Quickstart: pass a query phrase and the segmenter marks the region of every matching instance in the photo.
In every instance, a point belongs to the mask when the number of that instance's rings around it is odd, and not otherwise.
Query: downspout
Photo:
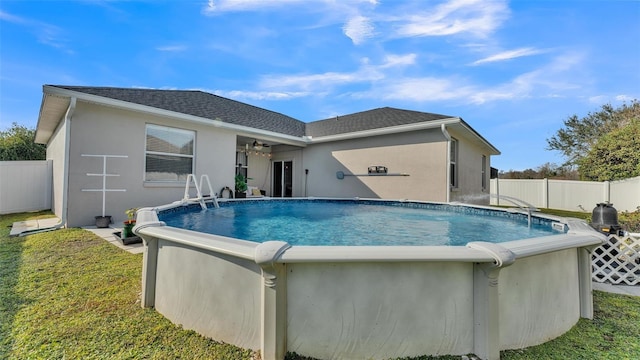
[[[63,178],[62,201],[62,212],[61,227],[67,227],[68,203],[69,171],[70,145],[71,123],[71,119],[75,111],[77,99],[76,97],[71,97],[69,106],[64,118],[65,125],[65,142],[64,155]]]
[[[451,137],[446,128],[445,124],[441,124],[441,130],[444,136],[447,141],[446,162],[445,166],[446,180],[446,203],[450,202],[450,195],[451,191],[450,186],[451,182],[450,167],[451,141]]]

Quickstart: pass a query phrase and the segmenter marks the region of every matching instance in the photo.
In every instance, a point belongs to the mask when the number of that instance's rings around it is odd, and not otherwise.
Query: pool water
[[[528,238],[555,235],[560,232],[552,229],[550,221],[538,221],[528,228],[526,216],[518,214],[506,214],[502,216],[494,215],[503,211],[475,210],[471,214],[434,208],[430,209],[406,207],[399,203],[394,206],[367,203],[320,201],[246,201],[224,204],[219,208],[211,208],[205,211],[174,212],[160,215],[160,219],[171,226],[218,235],[257,242],[276,240],[285,241],[292,245],[356,246],[441,245],[464,245],[472,241],[487,241],[497,243]]]

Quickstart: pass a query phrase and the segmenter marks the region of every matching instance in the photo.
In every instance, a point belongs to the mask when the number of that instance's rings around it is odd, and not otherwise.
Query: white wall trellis
[[[627,235],[625,236],[610,235],[606,243],[596,248],[592,254],[592,280],[598,282],[605,282],[613,284],[640,285],[640,235]]]
[[[107,158],[128,158],[128,155],[103,155],[85,154],[81,154],[82,157],[91,157],[102,158],[103,165],[102,168],[102,173],[87,173],[86,175],[91,177],[93,176],[98,177],[102,177],[102,189],[81,189],[81,191],[86,192],[102,192],[102,217],[105,217],[106,197],[106,192],[126,192],[126,189],[107,189],[107,177],[119,177],[119,174],[111,174],[107,173]]]

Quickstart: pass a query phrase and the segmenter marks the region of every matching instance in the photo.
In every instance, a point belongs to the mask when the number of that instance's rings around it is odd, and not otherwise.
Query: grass
[[[66,229],[20,237],[8,238],[9,226],[12,222],[43,215],[44,214],[22,214],[0,217],[0,315],[0,359],[241,359],[251,359],[256,356],[253,352],[207,339],[193,332],[179,328],[152,309],[143,309],[140,305],[142,256],[124,252],[91,233],[80,229]]]
[[[173,324],[152,309],[142,309],[140,304],[142,256],[124,252],[89,232],[78,229],[66,229],[22,237],[8,238],[9,226],[12,222],[37,217],[47,217],[47,213],[0,215],[0,359],[198,359],[250,359],[258,357],[256,353],[210,340]],[[581,319],[571,331],[548,343],[522,350],[510,350],[502,353],[502,359],[629,359],[640,358],[640,298],[595,292],[595,318],[591,320]],[[436,357],[422,356],[412,360],[441,359],[459,359],[460,357]],[[310,359],[289,353],[286,359],[295,360]]]
[[[561,217],[569,217],[581,219],[586,221],[589,222],[591,218],[591,213],[585,212],[579,212],[560,210],[550,209],[545,208],[541,209],[538,209],[540,212],[545,214],[558,216]]]

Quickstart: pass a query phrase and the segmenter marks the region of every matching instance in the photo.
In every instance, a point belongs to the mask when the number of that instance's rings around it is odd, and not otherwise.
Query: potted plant
[[[132,244],[141,243],[142,239],[134,234],[132,230],[136,223],[135,217],[138,209],[136,208],[126,209],[125,213],[128,219],[123,222],[123,231],[114,232],[113,235],[117,238],[121,240],[124,245],[128,245]]]
[[[245,198],[246,196],[247,184],[246,179],[243,174],[239,173],[235,176],[235,198]]]
[[[95,226],[98,228],[108,228],[112,221],[112,220],[110,215],[104,215],[100,216],[95,216]]]
[[[135,217],[138,209],[136,208],[131,208],[124,211],[127,216],[128,220],[124,221],[124,223],[122,237],[125,238],[134,236],[134,234],[132,230],[136,223]]]

